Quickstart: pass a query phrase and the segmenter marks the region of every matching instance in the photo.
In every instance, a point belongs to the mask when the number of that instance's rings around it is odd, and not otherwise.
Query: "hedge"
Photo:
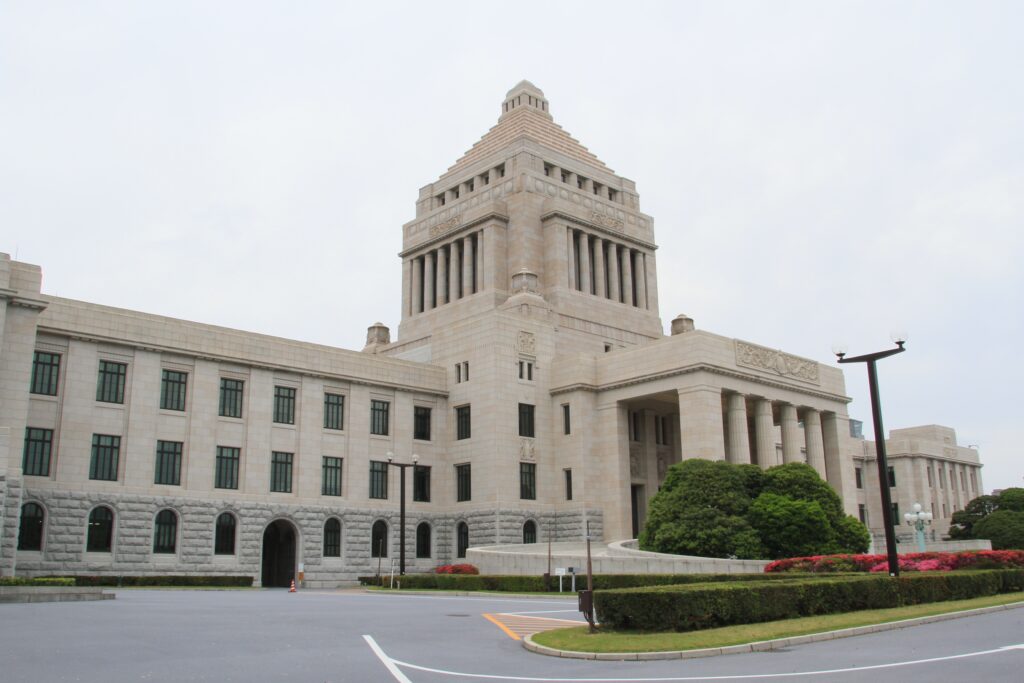
[[[543,577],[534,575],[463,575],[441,574],[408,574],[401,577],[395,575],[395,581],[407,589],[436,589],[478,591],[522,592],[545,592]],[[716,582],[783,580],[794,580],[795,576],[783,574],[759,574],[594,574],[593,579],[595,590],[602,590],[648,586],[673,585]],[[372,576],[358,577],[362,585],[390,585],[390,577],[386,575],[382,577]],[[586,575],[580,574],[576,576],[576,590],[586,589]],[[558,576],[551,576],[551,592],[558,592]],[[571,577],[565,576],[562,584],[564,591],[570,591]]]
[[[0,586],[75,586],[73,578],[61,577],[49,577],[39,578],[17,577],[0,577]]]
[[[627,589],[595,592],[594,597],[598,621],[609,628],[660,631],[686,631],[823,614],[882,608],[970,598],[1024,590],[1024,569],[1003,569],[903,575],[897,578],[875,575],[849,575],[795,579],[790,581],[742,582]]]
[[[73,581],[74,586],[145,586],[149,587],[172,586],[249,587],[253,584],[253,576],[219,575],[151,575],[131,576],[96,575],[92,576],[81,576],[65,577]]]

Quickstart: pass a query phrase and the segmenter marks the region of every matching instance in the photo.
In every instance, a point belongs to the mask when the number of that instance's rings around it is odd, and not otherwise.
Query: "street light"
[[[842,345],[834,345],[833,350],[840,364],[861,362],[867,364],[876,449],[878,472],[882,502],[882,510],[887,550],[889,575],[895,577],[899,575],[899,569],[888,475],[888,468],[877,376],[876,361],[905,351],[906,334],[900,332],[893,332],[891,338],[898,348],[846,358],[846,347]]]
[[[415,467],[420,457],[415,453],[411,455],[412,463],[399,463],[393,462],[394,456],[393,452],[388,451],[387,456],[388,465],[400,468],[400,474],[400,554],[399,571],[400,575],[405,575],[406,531],[406,468],[411,467]]]
[[[933,515],[929,512],[923,512],[921,503],[913,503],[913,512],[904,513],[905,522],[916,530],[916,536],[919,552],[924,553],[926,550],[924,528],[932,523]]]

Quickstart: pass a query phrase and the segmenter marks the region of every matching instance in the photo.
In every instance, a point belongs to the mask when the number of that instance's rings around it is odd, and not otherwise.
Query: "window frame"
[[[26,427],[25,441],[23,448],[22,471],[23,476],[33,476],[50,477],[52,462],[52,453],[54,430],[45,428]],[[38,433],[37,437],[33,433]]]
[[[100,481],[118,481],[119,475],[119,455],[121,440],[121,436],[93,433],[89,475],[89,480]],[[110,440],[106,443],[101,443],[105,440]],[[111,476],[99,476],[101,475],[113,475]]]
[[[241,447],[237,447],[216,445],[214,488],[225,490],[238,490],[240,479]]]
[[[565,488],[565,499],[569,501],[573,500],[573,493],[572,468],[563,468]]]
[[[236,556],[238,520],[234,513],[227,511],[223,511],[215,517],[214,551],[215,556]],[[232,524],[222,524],[221,519],[230,519]],[[227,537],[228,531],[230,528],[230,538]],[[226,549],[230,545],[230,551]],[[230,544],[226,543],[230,539]]]
[[[415,502],[430,502],[431,498],[431,466],[415,464],[412,471],[413,487],[413,493],[412,500]]]
[[[389,472],[390,466],[388,462],[382,461],[371,460],[369,466],[369,493],[368,498],[376,500],[387,500],[389,492],[388,487]]]
[[[276,424],[295,425],[297,388],[283,385],[274,385],[273,408],[272,422]]]
[[[343,485],[344,479],[343,472],[344,458],[339,456],[322,456],[322,478],[321,495],[326,496],[339,497],[343,495]]]
[[[342,555],[342,524],[340,519],[334,515],[324,521],[323,529],[322,556],[325,558],[336,558],[340,559]]]
[[[154,472],[154,485],[163,485],[180,486],[184,442],[157,440],[156,453]],[[161,479],[164,474],[169,475],[166,480]]]
[[[371,554],[371,558],[387,558],[389,553],[389,528],[387,522],[382,519],[377,519],[371,526]],[[378,533],[380,529],[383,533]]]
[[[536,463],[528,462],[519,462],[520,478],[520,500],[536,500],[537,495],[536,468]]]
[[[269,489],[271,493],[292,493],[293,483],[293,475],[294,453],[281,451],[272,451],[271,461],[270,484]]]
[[[370,434],[377,436],[388,436],[390,429],[389,421],[390,405],[390,401],[383,399],[371,399],[370,406]]]
[[[49,396],[57,396],[59,391],[60,367],[62,354],[48,351],[34,350],[32,370],[30,381],[30,394]],[[44,362],[41,356],[50,357]]]
[[[42,504],[34,500],[30,500],[21,505],[20,512],[18,534],[16,549],[19,552],[43,552],[45,539],[46,509]],[[39,514],[30,516],[25,513],[29,510],[38,510]],[[32,527],[28,526],[26,522],[33,523]]]
[[[219,395],[218,416],[239,419],[243,417],[244,401],[244,395],[245,381],[239,379],[227,377],[221,377],[220,382]]]
[[[456,557],[459,559],[465,558],[470,542],[469,526],[467,522],[463,520],[456,524]]]
[[[456,502],[467,502],[472,500],[471,467],[471,463],[460,463],[454,465],[456,482]]]
[[[325,392],[323,404],[323,428],[336,431],[344,431],[345,394]]]
[[[91,508],[87,517],[86,553],[95,552],[112,553],[115,539],[115,525],[117,515],[109,505],[101,504]],[[101,511],[105,511],[109,515],[109,519],[94,521],[94,516]],[[98,527],[106,526],[105,543],[98,543],[104,539],[100,534],[104,532]],[[96,547],[104,544],[106,547]]]
[[[562,404],[563,432],[564,435],[571,435],[571,408],[569,403]]]
[[[520,437],[535,438],[536,431],[535,428],[535,404],[519,403],[518,413],[519,417],[518,433]]]
[[[432,409],[427,406],[413,405],[413,440],[431,441],[431,431]]]
[[[471,438],[471,405],[468,404],[455,407],[456,417],[456,440],[463,440]]]
[[[523,544],[536,544],[538,537],[538,524],[532,519],[527,519],[524,523],[522,529],[522,539]],[[528,531],[533,533],[529,534],[528,535]]]
[[[416,531],[416,536],[415,555],[416,559],[428,559],[432,557],[432,538],[433,530],[431,524],[426,521],[422,521],[417,524]]]
[[[162,368],[161,375],[160,409],[181,412],[186,411],[188,372],[184,371]]]
[[[153,522],[154,527],[152,549],[152,554],[169,555],[176,555],[178,550],[177,537],[179,521],[177,512],[170,508],[165,508],[158,511]]]
[[[127,373],[127,363],[108,360],[99,358],[96,399],[98,402],[124,405]]]

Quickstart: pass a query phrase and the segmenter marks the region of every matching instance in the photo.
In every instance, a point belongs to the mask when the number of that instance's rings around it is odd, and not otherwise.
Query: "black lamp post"
[[[415,452],[412,456],[412,463],[399,463],[393,462],[394,456],[393,452],[387,452],[388,465],[400,468],[400,530],[399,534],[400,538],[399,571],[401,576],[405,574],[406,530],[406,469],[410,467],[415,467],[418,462],[419,457]]]
[[[898,348],[846,358],[846,349],[842,345],[833,348],[840,364],[861,362],[867,364],[875,440],[879,482],[882,502],[882,509],[888,559],[889,575],[896,578],[899,574],[899,569],[890,491],[884,427],[883,427],[876,366],[876,361],[905,351],[905,335],[893,333],[892,339]]]

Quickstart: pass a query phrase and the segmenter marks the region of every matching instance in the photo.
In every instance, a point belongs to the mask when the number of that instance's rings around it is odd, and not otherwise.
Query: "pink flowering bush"
[[[460,564],[442,565],[435,568],[435,573],[440,574],[460,574],[479,575],[479,569],[472,564],[464,563]]]
[[[987,551],[939,552],[913,553],[898,556],[900,571],[948,571],[965,569],[1024,568],[1024,550],[994,550]],[[883,555],[865,555],[823,555],[782,559],[769,563],[764,570],[768,573],[789,572],[800,573],[873,572],[888,572],[887,556]]]

